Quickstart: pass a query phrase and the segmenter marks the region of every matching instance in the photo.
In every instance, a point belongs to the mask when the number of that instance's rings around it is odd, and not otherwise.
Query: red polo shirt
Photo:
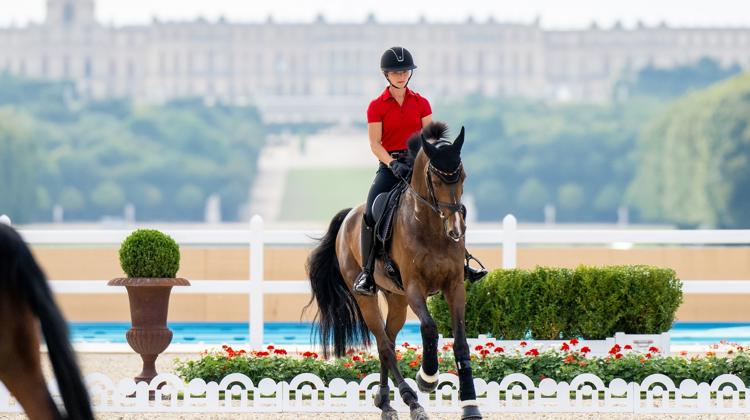
[[[419,94],[406,88],[406,92],[402,106],[399,105],[386,86],[382,94],[370,103],[367,112],[367,123],[382,122],[382,134],[381,143],[387,151],[402,150],[407,148],[406,142],[411,135],[422,128],[421,119],[432,114],[429,102]]]

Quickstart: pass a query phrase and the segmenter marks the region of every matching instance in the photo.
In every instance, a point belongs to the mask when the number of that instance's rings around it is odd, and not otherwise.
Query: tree
[[[629,189],[629,199],[641,212],[644,217],[653,220],[667,220],[686,225],[701,225],[717,227],[750,227],[750,201],[747,193],[750,189],[750,72],[680,99],[650,125],[639,143],[639,162],[637,174]]]
[[[15,223],[22,223],[30,221],[36,206],[38,195],[36,169],[38,165],[37,151],[30,133],[31,119],[30,117],[11,108],[0,108],[0,214],[8,214]]]

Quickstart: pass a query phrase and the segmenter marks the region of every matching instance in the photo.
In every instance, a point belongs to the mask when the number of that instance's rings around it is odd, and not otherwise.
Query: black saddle
[[[372,209],[373,218],[376,222],[375,229],[375,234],[377,242],[378,256],[382,256],[384,263],[385,274],[394,281],[397,286],[403,290],[403,286],[398,268],[395,263],[390,259],[389,252],[392,235],[394,217],[399,206],[401,196],[407,187],[404,182],[398,184],[389,192],[380,193],[373,202]]]

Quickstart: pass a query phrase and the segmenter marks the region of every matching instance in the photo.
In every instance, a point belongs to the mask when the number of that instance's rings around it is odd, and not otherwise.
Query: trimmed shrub
[[[127,276],[133,278],[174,278],[179,268],[180,259],[179,246],[171,237],[157,230],[140,229],[135,231],[124,240],[119,251],[120,264]]]
[[[588,339],[601,339],[614,336],[615,332],[638,334],[655,334],[669,330],[674,322],[676,310],[682,302],[681,283],[673,270],[642,265],[597,267],[581,266],[575,269],[537,267],[534,271],[517,269],[492,271],[483,281],[466,285],[467,295],[465,326],[469,337],[487,334],[500,339],[514,340],[523,339],[553,340],[580,337]],[[428,300],[428,306],[438,326],[438,331],[446,337],[452,337],[452,325],[448,307],[442,295],[435,295]]]

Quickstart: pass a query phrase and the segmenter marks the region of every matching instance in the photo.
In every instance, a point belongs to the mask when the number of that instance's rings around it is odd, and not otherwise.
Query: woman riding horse
[[[376,221],[372,213],[372,206],[377,196],[381,193],[390,191],[402,179],[408,178],[411,169],[406,161],[406,142],[410,136],[432,122],[432,113],[429,101],[419,94],[407,88],[413,70],[417,68],[409,51],[402,47],[392,47],[383,53],[380,64],[381,70],[389,84],[380,95],[371,102],[367,110],[368,130],[371,150],[380,163],[374,180],[368,193],[361,233],[361,245],[364,263],[362,270],[353,287],[355,293],[368,296],[375,295],[376,288],[372,273],[374,263],[376,259],[374,249],[376,242],[374,228]],[[466,252],[465,277],[471,281],[477,281],[487,273],[484,269],[474,269],[469,266],[470,255]],[[463,217],[466,218],[466,209],[462,208]]]
[[[438,387],[437,327],[427,308],[427,296],[440,292],[445,296],[451,314],[455,357],[463,419],[482,419],[477,404],[465,330],[464,238],[465,228],[461,200],[465,175],[460,153],[464,140],[464,128],[453,143],[445,140],[447,128],[444,124],[432,122],[409,140],[407,162],[413,162],[413,176],[401,197],[399,209],[394,219],[390,255],[400,270],[402,281],[399,287],[386,275],[383,261],[377,261],[370,272],[383,292],[388,306],[385,324],[376,297],[352,294],[352,286],[362,270],[364,258],[359,235],[363,225],[364,205],[340,211],[332,220],[326,233],[308,259],[307,268],[314,300],[317,304],[316,324],[325,357],[329,356],[331,343],[335,356],[343,356],[350,346],[369,345],[369,331],[375,335],[380,365],[379,390],[374,404],[382,410],[381,419],[398,419],[396,411],[391,407],[388,374],[392,374],[402,399],[409,406],[412,420],[422,420],[427,418],[414,390],[405,381],[399,370],[395,352],[395,340],[406,319],[407,306],[411,308],[420,320],[423,349],[422,365],[415,378],[420,391],[431,392]]]
[[[13,228],[0,223],[0,380],[20,403],[30,420],[55,420],[63,418],[74,420],[94,420],[88,395],[75,359],[75,355],[68,338],[67,325],[54,301],[45,277],[25,243]],[[67,415],[62,417],[47,389],[40,364],[39,342],[37,318],[40,325]]]

